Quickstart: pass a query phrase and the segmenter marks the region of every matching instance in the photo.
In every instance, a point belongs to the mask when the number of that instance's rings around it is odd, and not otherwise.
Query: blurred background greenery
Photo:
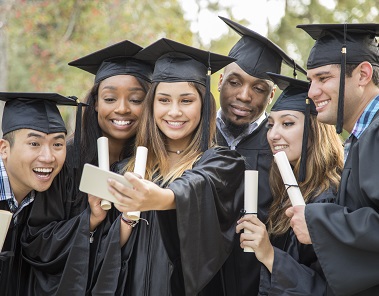
[[[229,29],[221,36],[204,41],[200,36],[202,30],[209,26],[216,28],[215,22],[202,22],[201,26],[194,24],[200,20],[196,16],[206,11],[212,20],[220,15],[230,18],[254,30],[254,20],[259,12],[253,6],[271,2],[281,4],[272,10],[272,14],[281,9],[281,16],[273,25],[267,20],[267,37],[276,43],[305,67],[307,57],[313,41],[304,31],[295,28],[297,24],[315,23],[378,22],[378,0],[329,0],[326,6],[322,0],[249,0],[249,17],[241,18],[234,14],[232,8],[239,0],[230,1],[200,0],[170,0],[0,0],[0,91],[38,92],[57,92],[67,96],[74,95],[83,99],[93,82],[94,77],[90,74],[67,65],[68,62],[117,42],[128,39],[142,46],[146,46],[160,38],[164,37],[226,55],[239,37],[234,31]],[[61,108],[70,129],[72,129],[75,115],[70,108]],[[212,92],[218,100],[217,84],[219,75],[215,73],[212,78]],[[190,4],[196,18],[188,19],[184,6]],[[292,69],[283,65],[282,74],[292,76]],[[227,26],[220,19],[218,26]],[[305,79],[304,75],[299,75],[299,79]]]

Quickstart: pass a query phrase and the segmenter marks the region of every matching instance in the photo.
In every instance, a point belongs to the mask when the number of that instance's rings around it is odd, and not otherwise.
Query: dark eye
[[[134,99],[130,99],[130,102],[134,104],[143,104],[141,103],[145,100],[144,99],[138,98],[132,98]]]
[[[108,103],[110,103],[116,101],[116,99],[115,98],[107,97],[108,98],[104,98],[103,100]]]
[[[272,123],[267,122],[265,126],[267,129],[272,129],[273,125]]]
[[[293,123],[295,122],[286,122],[282,124],[286,127],[289,127],[295,124]]]
[[[239,86],[240,84],[238,81],[234,80],[229,80],[229,84],[232,86]]]
[[[189,104],[194,101],[190,99],[184,99],[183,98],[182,103],[187,104]]]
[[[35,147],[39,146],[39,143],[37,142],[30,142],[30,145],[34,147]]]
[[[162,103],[168,103],[169,101],[169,99],[164,97],[160,97],[162,98],[158,98],[158,101]]]

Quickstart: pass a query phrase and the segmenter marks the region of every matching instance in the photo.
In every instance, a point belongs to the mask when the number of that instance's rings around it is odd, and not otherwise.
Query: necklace
[[[179,150],[175,151],[167,150],[167,152],[178,154],[178,155],[182,153],[184,150]]]

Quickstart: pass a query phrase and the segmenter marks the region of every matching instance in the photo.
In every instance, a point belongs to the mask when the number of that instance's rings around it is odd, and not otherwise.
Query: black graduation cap
[[[242,37],[232,48],[229,53],[230,57],[236,58],[236,63],[247,73],[252,76],[264,79],[272,79],[265,73],[268,72],[280,73],[282,61],[294,69],[294,77],[296,77],[296,70],[298,70],[306,75],[306,70],[299,65],[281,49],[281,48],[265,37],[227,18],[219,16],[222,20]]]
[[[150,82],[153,69],[153,66],[149,63],[144,62],[134,58],[134,56],[143,48],[138,45],[128,40],[123,41],[115,44],[95,52],[71,62],[68,65],[76,67],[95,75],[95,83],[103,80],[109,77],[117,75],[131,75],[136,76]]]
[[[295,79],[278,74],[268,72],[267,74],[271,77],[275,84],[283,91],[271,109],[271,111],[292,110],[301,112],[305,115],[302,145],[301,159],[299,177],[299,182],[304,182],[306,175],[306,169],[307,149],[310,121],[310,114],[317,115],[316,107],[312,100],[311,101],[308,97],[309,82]]]
[[[302,29],[310,35],[316,41],[310,53],[307,63],[307,68],[310,69],[332,64],[341,64],[340,84],[338,104],[337,126],[336,127],[337,133],[341,133],[343,125],[343,105],[345,82],[346,64],[358,64],[364,61],[368,61],[373,65],[379,66],[379,50],[378,43],[375,37],[379,35],[379,24],[370,23],[354,24],[348,24],[312,24],[298,25],[297,27]]]
[[[33,129],[48,134],[60,132],[68,133],[67,132],[65,124],[57,107],[57,105],[66,105],[77,106],[78,102],[74,99],[70,97],[66,97],[56,93],[29,93],[7,92],[0,92],[0,100],[5,101],[2,122],[2,131],[4,135],[10,132],[20,129]]]
[[[236,60],[234,58],[198,49],[166,38],[162,38],[149,46],[141,50],[136,56],[136,58],[146,61],[155,63],[154,71],[152,77],[152,82],[196,82],[206,86],[206,92],[202,109],[205,124],[209,121],[210,79],[210,75]],[[202,151],[208,150],[208,140],[209,130],[204,128],[202,138]],[[210,125],[205,126],[209,128]]]

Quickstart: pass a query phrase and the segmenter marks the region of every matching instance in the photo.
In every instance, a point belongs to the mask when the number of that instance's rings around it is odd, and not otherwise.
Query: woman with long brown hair
[[[239,214],[236,199],[245,167],[244,159],[236,152],[215,145],[216,111],[214,99],[209,90],[209,75],[233,61],[230,58],[194,48],[166,39],[161,39],[143,50],[137,55],[142,59],[146,58],[156,61],[152,81],[152,86],[146,97],[146,107],[141,118],[141,124],[136,140],[136,146],[146,146],[148,151],[145,180],[141,180],[132,173],[135,161],[133,157],[120,164],[121,171],[134,188],[129,188],[115,181],[110,181],[110,190],[122,205],[116,205],[119,215],[114,225],[113,234],[122,238],[112,245],[108,245],[110,256],[103,261],[122,262],[121,273],[117,273],[113,270],[112,276],[119,278],[118,286],[113,288],[115,295],[199,295],[215,295],[223,288],[219,285],[208,285],[215,277],[232,249],[234,234],[234,226]],[[100,293],[104,291],[113,291],[100,275],[93,293]],[[142,221],[138,223],[128,220],[127,211],[141,211],[141,218],[149,222]],[[112,271],[103,267],[100,273],[105,275]]]
[[[271,73],[270,75],[276,83],[283,91],[272,108],[267,123],[268,130],[267,137],[273,153],[284,151],[298,181],[298,185],[306,203],[321,203],[334,202],[335,200],[343,164],[343,152],[342,143],[333,126],[327,125],[317,121],[317,113],[315,105],[307,97],[308,83],[276,74]],[[291,206],[290,200],[277,165],[273,161],[270,173],[270,184],[274,199],[270,209],[267,228],[259,219],[252,215],[247,215],[239,220],[236,230],[248,229],[253,233],[242,233],[240,239],[242,248],[248,246],[253,248],[258,260],[262,262],[259,295],[323,295],[328,287],[322,272],[317,263],[317,258],[311,245],[303,245],[299,243],[290,226],[290,220],[285,214],[285,210]],[[308,137],[304,136],[308,131]]]

